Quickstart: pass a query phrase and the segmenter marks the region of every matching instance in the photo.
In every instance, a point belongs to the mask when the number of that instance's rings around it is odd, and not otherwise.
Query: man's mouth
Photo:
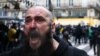
[[[39,32],[35,30],[31,30],[28,35],[30,35],[28,36],[32,39],[38,39],[36,38],[40,37],[40,33]]]
[[[30,38],[30,42],[33,44],[35,44],[39,43],[40,39],[38,38]]]
[[[40,47],[41,43],[41,40],[38,38],[30,38],[29,42],[30,46],[32,49],[36,49]]]

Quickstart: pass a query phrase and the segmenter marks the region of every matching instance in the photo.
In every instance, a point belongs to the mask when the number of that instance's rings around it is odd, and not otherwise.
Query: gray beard
[[[25,45],[22,52],[22,56],[50,56],[54,51],[54,47],[53,46],[51,34],[48,33],[45,38],[44,44],[43,42],[40,47],[38,49],[34,50],[31,48],[28,42],[24,42]],[[47,38],[47,36],[48,36],[48,37]]]
[[[31,47],[27,46],[24,46],[22,53],[22,56],[51,56],[51,55],[54,51],[53,44],[52,46],[52,41],[51,40],[45,43],[41,46],[39,47],[41,48],[39,48],[35,50],[34,51]]]
[[[49,31],[44,38],[46,38],[43,40],[45,40],[38,49],[34,50],[30,47],[28,42],[26,40],[25,42],[25,46],[23,47],[22,56],[51,56],[51,55],[54,51],[52,40],[51,32]]]

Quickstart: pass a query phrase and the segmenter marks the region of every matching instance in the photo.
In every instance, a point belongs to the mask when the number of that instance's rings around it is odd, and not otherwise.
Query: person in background
[[[7,32],[8,34],[8,28],[4,23],[3,21],[0,21],[0,53],[4,52],[5,50],[6,52],[6,48],[8,41]]]
[[[16,28],[16,23],[12,23],[12,25],[8,32],[8,36],[9,42],[7,46],[7,50],[10,50],[16,46],[16,38],[17,40],[16,35],[16,30],[17,26]]]

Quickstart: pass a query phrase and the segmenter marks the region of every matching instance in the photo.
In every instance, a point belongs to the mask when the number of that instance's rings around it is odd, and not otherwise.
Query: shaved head
[[[53,34],[55,31],[55,25],[53,21],[52,22],[53,17],[52,19],[52,13],[47,9],[41,6],[35,6],[33,7],[32,7],[27,10],[25,20],[24,32],[27,36],[26,37],[25,43],[26,41],[26,46],[27,46],[31,47],[33,51],[40,55],[40,56],[44,56],[45,53],[45,56],[49,56],[54,50],[53,43]]]
[[[50,19],[53,19],[52,13],[47,9],[45,7],[39,6],[33,6],[35,7],[31,7],[31,8],[27,10],[26,15],[26,16],[30,13],[35,13],[37,15],[43,14],[44,15]]]

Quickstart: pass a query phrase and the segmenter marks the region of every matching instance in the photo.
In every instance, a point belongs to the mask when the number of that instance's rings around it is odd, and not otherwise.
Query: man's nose
[[[30,24],[31,29],[32,28],[36,28],[36,24],[35,20],[32,20]]]

